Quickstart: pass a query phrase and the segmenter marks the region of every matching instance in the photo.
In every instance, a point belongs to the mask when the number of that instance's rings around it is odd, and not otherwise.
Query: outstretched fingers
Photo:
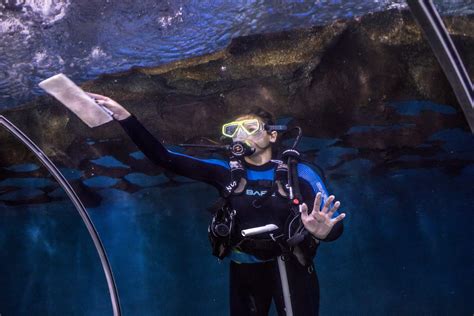
[[[342,213],[335,218],[331,219],[331,221],[334,225],[335,224],[340,221],[341,221],[345,218],[346,214],[344,213]]]
[[[313,212],[320,212],[320,208],[322,199],[322,193],[320,192],[319,191],[316,195],[314,202],[313,208]]]
[[[328,212],[328,217],[331,218],[332,218],[333,214],[338,210],[341,204],[340,201],[336,201],[333,206]]]
[[[335,197],[336,196],[332,195],[330,196],[329,196],[324,204],[323,209],[322,208],[321,212],[326,213],[328,213],[330,208],[331,203],[334,201]]]

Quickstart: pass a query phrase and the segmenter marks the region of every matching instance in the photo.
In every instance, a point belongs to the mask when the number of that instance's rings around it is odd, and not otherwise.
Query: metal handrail
[[[17,127],[3,116],[0,114],[0,124],[3,126],[23,143],[37,156],[40,161],[48,170],[65,191],[73,203],[80,215],[94,243],[96,249],[99,255],[102,266],[107,282],[114,316],[121,316],[121,310],[117,287],[113,275],[109,260],[108,260],[105,249],[101,241],[98,233],[90,217],[81,201],[69,183],[59,170],[53,163],[34,142],[30,139]]]
[[[468,73],[458,52],[436,8],[431,0],[407,0],[407,3],[415,19],[423,31],[449,82],[463,111],[472,133],[474,133],[474,89]]]

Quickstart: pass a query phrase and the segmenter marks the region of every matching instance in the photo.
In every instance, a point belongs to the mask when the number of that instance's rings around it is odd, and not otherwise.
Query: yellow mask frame
[[[227,123],[222,126],[222,134],[227,137],[233,138],[238,132],[240,128],[243,131],[249,136],[254,134],[261,130],[262,124],[258,119],[247,119],[243,120],[235,121]]]

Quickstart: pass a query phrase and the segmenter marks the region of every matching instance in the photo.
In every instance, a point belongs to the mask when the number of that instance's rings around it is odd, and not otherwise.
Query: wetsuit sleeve
[[[132,140],[143,153],[149,159],[157,165],[180,175],[188,177],[192,179],[208,183],[220,189],[227,184],[230,178],[228,163],[222,160],[214,159],[200,159],[190,156],[173,152],[166,149],[163,144],[152,135],[138,120],[133,114],[131,116],[123,120],[118,121],[122,127]]]
[[[300,163],[298,166],[298,172],[300,180],[306,181],[308,185],[304,186],[300,186],[301,188],[303,199],[310,209],[313,206],[316,194],[321,191],[322,197],[321,209],[329,196],[327,189],[323,181],[319,175],[312,168],[305,164]],[[331,241],[335,240],[341,236],[343,232],[343,223],[344,222],[340,221],[334,225],[331,231],[326,238],[321,241]],[[333,218],[337,217],[340,214],[336,211],[333,215]],[[309,188],[311,189],[304,189]]]

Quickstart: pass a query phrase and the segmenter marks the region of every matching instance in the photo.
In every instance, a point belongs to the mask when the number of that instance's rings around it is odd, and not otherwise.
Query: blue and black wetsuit
[[[230,314],[238,316],[247,315],[267,315],[273,298],[279,315],[285,315],[283,297],[276,258],[262,260],[249,254],[234,249],[229,256],[230,260]],[[207,183],[215,187],[220,193],[231,180],[230,166],[227,161],[216,159],[201,159],[169,151],[132,115],[126,119],[119,122],[129,136],[142,152],[153,162],[159,166],[183,176]],[[289,215],[288,199],[278,194],[274,194],[261,202],[257,209],[252,203],[269,189],[268,184],[274,181],[276,162],[271,161],[263,165],[256,166],[244,162],[247,173],[247,185],[242,194],[232,195],[229,200],[230,205],[237,213],[238,230],[261,226],[271,223],[283,228]],[[319,285],[313,263],[308,267],[303,266],[296,260],[287,260],[286,264],[294,315],[317,315],[319,308]],[[325,185],[317,173],[308,165],[299,163],[298,170],[300,189],[304,202],[311,208],[317,192],[322,192],[324,202],[328,195]],[[338,238],[342,233],[343,228],[342,222],[338,222],[324,241],[330,241]]]

